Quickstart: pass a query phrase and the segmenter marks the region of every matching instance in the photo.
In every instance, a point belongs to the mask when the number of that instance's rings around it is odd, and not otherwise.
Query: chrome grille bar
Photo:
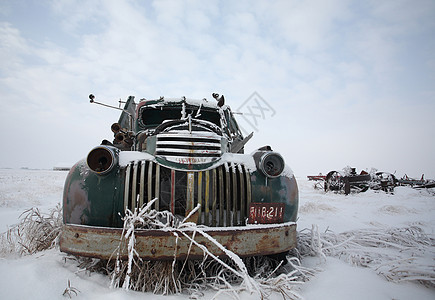
[[[213,142],[211,142],[207,138],[207,142],[201,141],[194,142],[194,146],[192,140],[186,141],[167,140],[163,140],[162,142],[161,138],[157,143],[158,146],[163,146],[161,147],[168,146],[174,148],[178,148],[176,147],[182,148],[184,147],[188,149],[193,146],[196,148],[205,147],[203,146],[210,147],[219,147],[220,149],[220,140],[217,140]]]
[[[216,218],[217,192],[217,178],[216,169],[213,169],[212,172],[213,177],[212,180],[212,219],[211,226],[215,227],[216,225]]]
[[[226,163],[214,169],[203,171],[178,171],[161,166],[155,162],[149,161],[136,161],[128,164],[125,169],[124,206],[130,210],[141,207],[147,202],[157,198],[153,209],[160,210],[167,210],[179,215],[187,216],[199,203],[200,207],[197,214],[191,220],[207,226],[218,226],[222,227],[229,226],[245,225],[251,198],[250,171],[243,165]]]
[[[195,177],[193,172],[188,172],[187,175],[187,190],[186,207],[186,211],[185,216],[186,216],[193,210],[194,206],[194,191]]]
[[[147,188],[147,201],[148,203],[152,201],[153,200],[152,195],[152,184],[153,166],[153,162],[149,161],[148,164]]]
[[[237,182],[235,165],[233,163],[231,167],[232,183],[232,205],[233,203],[232,210],[232,216],[233,216],[232,220],[232,224],[233,226],[237,224]]]
[[[226,226],[230,226],[231,222],[231,215],[230,211],[231,203],[231,189],[227,187],[231,186],[230,185],[230,166],[229,168],[227,161],[224,166],[225,168],[225,183],[227,188],[225,190],[225,196],[227,200],[227,207],[226,212],[227,216],[226,221]]]
[[[201,215],[202,217],[203,204],[202,185],[202,178],[203,172],[199,172],[198,175],[198,182],[197,186],[198,196],[198,203],[199,207],[198,212],[198,223],[205,223],[202,220]]]
[[[136,193],[138,182],[137,184],[138,170],[140,164],[136,161],[133,166],[133,173],[132,188],[131,195],[132,193],[131,202],[132,208],[136,208],[137,206],[137,198],[138,197],[134,196],[138,194]]]
[[[222,155],[221,144],[221,136],[211,132],[209,133],[197,133],[193,134],[189,133],[179,133],[175,134],[165,133],[161,133],[156,136],[156,155],[164,157],[166,160],[179,163],[200,164],[211,162],[217,159]]]
[[[219,157],[221,152],[220,147],[219,145],[219,149],[212,149],[208,148],[204,149],[182,149],[170,147],[164,147],[166,148],[159,147],[159,148],[156,153],[158,155],[164,155],[175,156],[183,154],[189,156],[202,156]]]
[[[245,189],[244,176],[245,178],[243,171],[243,167],[242,165],[238,165],[239,173],[238,171],[240,186],[240,199],[239,197],[240,203],[240,224],[238,225],[245,225],[244,222],[246,216]]]
[[[251,192],[251,179],[249,171],[248,171],[245,166],[245,170],[246,188],[246,212],[248,217],[248,212],[251,202],[252,197]]]
[[[139,199],[139,207],[141,207],[145,204],[144,203],[145,184],[143,180],[140,180],[140,184]],[[140,179],[145,178],[145,173],[146,161],[142,161],[141,164]]]
[[[210,212],[209,202],[210,198],[210,171],[205,171],[206,175],[205,186],[205,200],[204,219],[204,224],[208,226],[210,226],[209,214]]]
[[[175,170],[172,169],[171,172],[171,183],[170,200],[170,210],[173,215],[175,215],[175,178],[176,174]]]
[[[124,207],[129,209],[131,210],[132,208],[130,194],[130,182],[131,164],[128,164],[126,170],[125,186],[124,193]]]
[[[159,204],[160,198],[160,165],[158,164],[154,164],[156,165],[155,180],[155,189],[154,198],[158,199],[154,202],[154,206],[155,210],[159,210],[160,206]]]
[[[224,189],[223,174],[223,170],[222,168],[218,168],[218,175],[219,185],[218,183],[219,191],[219,221],[218,225],[222,227],[224,223]]]

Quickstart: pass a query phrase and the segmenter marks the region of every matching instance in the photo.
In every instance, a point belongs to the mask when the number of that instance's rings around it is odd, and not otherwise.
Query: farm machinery
[[[409,176],[405,174],[403,177],[397,180],[398,185],[405,185],[410,186],[414,188],[434,188],[435,186],[435,180],[429,179],[424,179],[424,174],[422,175],[420,179],[416,179],[408,177]]]
[[[371,174],[363,170],[359,174],[356,172],[356,168],[347,167],[340,171],[331,171],[324,175],[320,174],[316,176],[308,176],[309,180],[315,181],[315,188],[323,189],[326,192],[331,191],[347,195],[351,193],[365,192],[369,189],[378,190],[382,190],[386,192],[392,192],[397,182],[397,180],[393,174],[382,172],[375,172]]]
[[[369,173],[363,170],[359,174],[356,172],[356,168],[347,167],[340,171],[331,171],[324,175],[321,173],[318,175],[309,175],[307,180],[315,181],[314,188],[318,189],[322,189],[326,192],[331,191],[347,195],[351,193],[365,192],[369,189],[376,190],[380,190],[391,193],[393,192],[396,186],[410,186],[414,188],[431,188],[435,187],[435,180],[425,180],[423,175],[420,179],[409,178],[406,174],[398,180],[395,175],[387,172],[382,172],[374,171]]]

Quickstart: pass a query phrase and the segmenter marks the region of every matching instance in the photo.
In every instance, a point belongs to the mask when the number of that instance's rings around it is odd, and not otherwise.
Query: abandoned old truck
[[[224,256],[228,254],[210,240],[216,241],[239,256],[270,255],[286,253],[296,246],[296,221],[298,206],[298,187],[290,168],[285,165],[283,157],[268,146],[262,147],[250,154],[244,154],[244,146],[253,134],[244,138],[229,106],[225,105],[223,96],[213,94],[214,99],[193,100],[184,98],[147,100],[143,99],[136,103],[133,96],[129,97],[123,108],[113,107],[122,111],[118,122],[111,126],[114,136],[113,142],[106,140],[91,150],[87,156],[72,167],[66,179],[63,198],[63,218],[64,224],[60,240],[61,251],[75,255],[107,259],[117,255],[125,260],[129,256],[124,248],[116,250],[122,240],[123,218],[127,210],[133,211],[151,202],[153,210],[170,212],[176,218],[182,220],[189,215],[189,221],[198,224],[208,237],[197,234],[194,240],[216,255]],[[164,260],[178,258],[203,259],[203,250],[197,246],[190,247],[190,241],[165,229],[142,228],[135,231],[135,249],[140,257],[147,260]],[[95,101],[94,96],[90,95],[91,102],[109,106]]]

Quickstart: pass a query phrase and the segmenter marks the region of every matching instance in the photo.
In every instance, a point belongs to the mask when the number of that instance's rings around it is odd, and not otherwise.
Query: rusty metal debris
[[[435,180],[429,179],[424,179],[424,174],[422,175],[420,179],[416,179],[408,177],[409,176],[405,174],[403,177],[397,180],[397,184],[400,185],[404,186],[405,185],[410,186],[414,188],[434,188],[435,186]]]
[[[243,257],[257,255],[269,255],[289,251],[296,242],[296,225],[293,221],[288,223],[260,226],[253,225],[246,227],[224,229],[220,228],[201,229],[227,249]],[[122,228],[110,228],[75,225],[65,225],[63,231],[60,242],[61,248],[71,254],[104,259],[114,259],[115,251],[122,240],[121,252],[119,256],[122,259],[127,259],[127,241],[121,239]],[[176,230],[168,231],[156,229],[137,229],[135,233],[136,244],[135,249],[144,260],[162,260],[185,259],[201,259],[205,256],[203,250],[197,246],[191,245],[191,241]],[[194,238],[197,243],[205,247],[212,253],[218,256],[225,256],[225,252],[209,239],[199,234],[194,235],[192,231],[183,232]]]
[[[358,175],[355,168],[351,168],[349,172],[341,173],[337,171],[330,171],[325,178],[324,191],[343,191],[346,195],[352,192],[362,192],[366,191],[369,187],[369,183],[371,176],[367,172],[363,171]]]
[[[339,193],[343,193],[347,195],[351,193],[365,192],[369,189],[376,190],[381,190],[389,193],[393,193],[395,186],[409,186],[415,188],[435,188],[435,180],[425,180],[424,175],[419,179],[409,178],[406,174],[398,180],[394,174],[386,172],[370,172],[362,171],[358,174],[355,168],[347,167],[340,171],[331,171],[324,175],[320,172],[319,175],[311,175],[307,176],[309,181],[314,181],[314,188],[318,189],[322,189],[326,192],[331,191]]]

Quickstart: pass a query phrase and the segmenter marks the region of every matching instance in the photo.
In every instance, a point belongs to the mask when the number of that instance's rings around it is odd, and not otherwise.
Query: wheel
[[[392,192],[397,184],[397,180],[394,175],[389,173],[383,172],[376,172],[374,179],[373,177],[371,188],[375,190],[380,190],[380,189],[386,192]]]
[[[338,172],[336,171],[332,171],[328,173],[325,179],[325,183],[324,185],[325,191],[340,191],[344,189],[345,183],[344,183],[342,175]]]

